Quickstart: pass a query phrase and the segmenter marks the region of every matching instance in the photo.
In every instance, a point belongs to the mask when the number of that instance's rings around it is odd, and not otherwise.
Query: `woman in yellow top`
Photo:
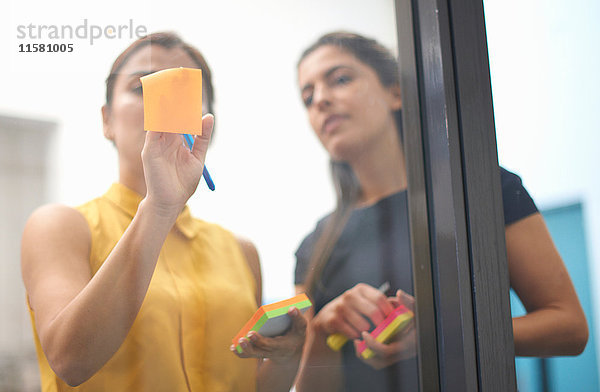
[[[172,33],[156,33],[136,41],[117,58],[107,80],[106,104],[102,108],[104,135],[117,147],[119,162],[119,180],[103,196],[76,208],[59,205],[44,206],[34,212],[27,223],[22,239],[22,269],[36,341],[43,391],[79,390],[84,391],[288,391],[293,382],[302,348],[306,323],[296,308],[289,311],[294,325],[286,335],[270,339],[255,335],[243,344],[244,355],[269,359],[262,361],[240,359],[229,352],[230,340],[253,313],[261,299],[261,276],[257,252],[250,242],[238,239],[225,229],[191,217],[186,202],[198,186],[214,121],[210,113],[202,118],[203,136],[196,136],[192,151],[184,146],[181,135],[144,131],[140,77],[162,69],[178,67],[200,68],[203,72],[203,93],[206,111],[212,111],[213,93],[209,68],[199,52]]]

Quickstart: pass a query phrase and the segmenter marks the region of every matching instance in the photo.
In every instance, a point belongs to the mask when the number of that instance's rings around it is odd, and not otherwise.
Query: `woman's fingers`
[[[162,132],[146,131],[145,143],[142,152],[142,157],[145,162],[149,160],[164,160],[162,159],[173,160],[176,156],[177,151],[181,146],[181,135],[167,132]]]
[[[344,335],[350,339],[356,339],[360,337],[360,332],[366,329],[358,327],[356,321],[354,322],[342,317],[333,320],[330,324],[329,333],[331,334],[336,333],[340,333]]]
[[[146,142],[158,140],[162,134],[162,132],[160,132],[146,131]]]
[[[389,345],[379,342],[367,332],[363,332],[361,336],[367,347],[373,351],[376,356],[382,357],[386,357],[392,354],[394,354],[398,347],[397,345]],[[361,355],[360,354],[357,350],[357,355]]]
[[[291,329],[294,334],[300,336],[304,339],[306,332],[307,323],[306,319],[302,314],[299,309],[295,307],[291,307],[288,311],[288,315],[289,315],[292,321],[292,327]]]
[[[141,156],[157,158],[161,156],[169,157],[178,150],[186,150],[185,143],[181,143],[181,135],[172,133],[147,131],[144,148]],[[203,118],[202,122],[203,126],[202,135],[194,136],[194,141],[192,149],[192,154],[198,159],[203,162],[208,146],[211,137],[214,124],[214,116],[211,114],[206,114]]]
[[[240,339],[238,343],[242,350],[240,354],[233,345],[229,349],[240,358],[269,358],[275,361],[301,354],[306,334],[306,320],[297,308],[291,308],[287,311],[292,323],[289,331],[283,335],[271,338],[265,337],[254,331],[249,332],[247,336]]]
[[[288,332],[283,335],[272,338],[268,338],[261,335],[254,331],[250,331],[247,337],[255,350],[261,351],[265,354],[267,354],[284,350],[293,350],[297,346],[301,345],[305,338],[306,334],[306,327],[307,323],[305,319],[297,308],[291,307],[288,311],[291,321],[291,326]]]
[[[386,316],[393,311],[393,307],[391,305],[388,301],[386,295],[373,287],[368,285],[361,285],[360,289],[364,294],[367,299],[378,307],[382,315]],[[376,324],[381,321],[377,321]]]
[[[346,336],[352,339],[359,338],[362,331],[366,331],[370,329],[371,325],[363,315],[369,315],[366,317],[372,318],[379,319],[379,312],[378,308],[369,304],[362,304],[361,309],[363,311],[357,311],[354,309],[346,308],[343,316],[345,323],[349,325],[354,333],[351,335],[346,334]]]
[[[416,334],[414,324],[411,323],[405,330],[401,331],[393,341],[388,343],[383,343],[379,342],[367,332],[362,332],[362,338],[368,348],[373,351],[374,355],[366,360],[358,350],[359,339],[354,341],[356,354],[361,360],[376,369],[380,369],[401,360],[410,358],[416,356]]]
[[[203,116],[202,123],[202,135],[195,136],[193,148],[191,153],[198,159],[204,161],[204,157],[208,148],[209,143],[214,125],[214,116],[211,114],[207,114]]]
[[[254,342],[251,342],[250,337],[243,337],[237,342],[241,349],[239,353],[234,345],[230,346],[230,350],[240,358],[263,358],[266,356],[264,352],[259,350],[255,347]]]
[[[360,312],[356,307],[356,300],[352,301],[346,298],[339,297],[331,302],[318,313],[315,320],[319,324],[321,329],[328,335],[338,333],[340,333],[351,339],[355,339],[360,337],[360,331],[368,329],[370,325]]]
[[[330,302],[315,316],[315,325],[327,334],[340,333],[351,339],[359,339],[361,332],[370,329],[371,325],[376,325],[380,323],[385,319],[386,315],[393,311],[393,306],[389,304],[385,295],[373,287],[363,283],[359,283]]]
[[[387,314],[393,311],[393,307],[388,301],[386,296],[374,287],[366,284],[360,283],[344,293],[343,296],[344,303],[347,308],[357,312],[361,315],[368,318],[372,323],[376,325],[382,322]],[[349,316],[345,313],[345,317],[351,321]],[[359,330],[365,330],[363,328]]]
[[[415,298],[402,290],[398,289],[400,290],[397,290],[396,297],[401,304],[405,306],[412,311],[414,311]]]

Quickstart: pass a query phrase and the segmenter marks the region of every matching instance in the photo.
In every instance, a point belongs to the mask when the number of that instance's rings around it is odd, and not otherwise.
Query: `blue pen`
[[[215,191],[215,186],[213,181],[206,167],[206,165],[204,165],[203,172],[203,176],[206,182],[208,187],[211,191]],[[184,138],[188,145],[191,151],[194,143],[194,137],[189,134],[183,134]]]

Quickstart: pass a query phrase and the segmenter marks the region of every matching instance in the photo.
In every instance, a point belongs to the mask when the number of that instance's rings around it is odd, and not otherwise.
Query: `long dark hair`
[[[312,295],[317,287],[323,288],[321,280],[322,273],[335,244],[339,238],[362,192],[357,177],[348,163],[331,160],[330,167],[336,194],[336,208],[326,221],[323,231],[314,246],[309,263],[308,272],[304,282],[307,292]],[[400,80],[398,62],[391,52],[375,40],[351,32],[337,31],[322,36],[303,52],[298,62],[298,66],[309,55],[317,49],[323,46],[333,46],[351,54],[360,61],[374,70],[383,86],[388,87],[399,86]],[[401,113],[399,109],[395,114],[397,128],[402,141]]]

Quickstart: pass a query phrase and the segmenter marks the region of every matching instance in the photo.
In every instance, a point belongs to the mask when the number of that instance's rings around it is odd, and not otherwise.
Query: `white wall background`
[[[578,201],[583,202],[584,214],[591,271],[590,280],[594,297],[596,336],[600,336],[600,294],[596,288],[600,282],[600,119],[600,22],[600,2],[596,0],[572,0],[567,2],[558,0],[484,0],[499,156],[500,163],[508,169],[519,173],[539,208],[549,208]]]

